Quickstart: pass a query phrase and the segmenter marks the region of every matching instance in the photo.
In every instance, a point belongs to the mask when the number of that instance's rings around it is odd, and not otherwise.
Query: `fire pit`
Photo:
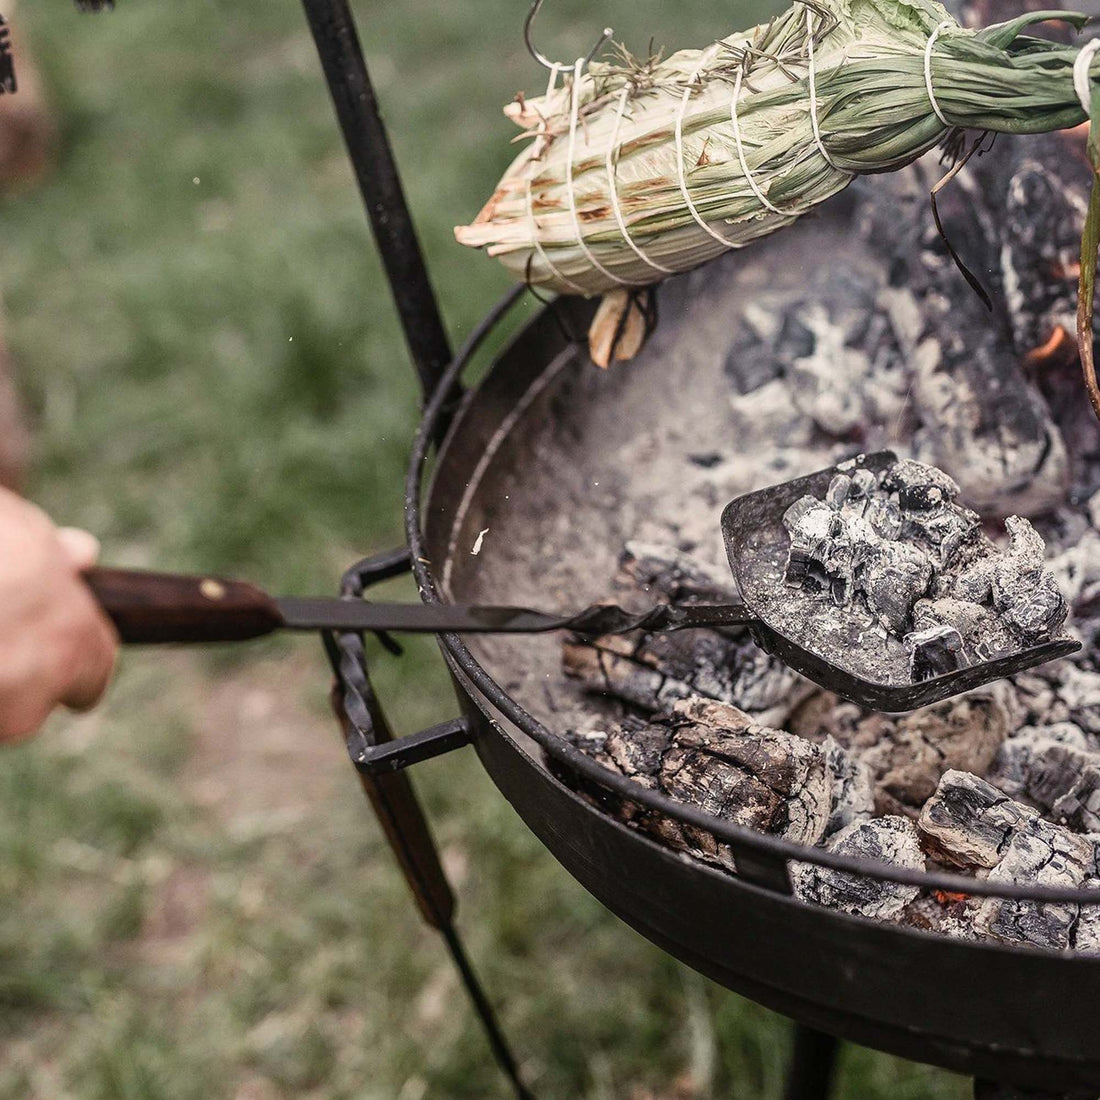
[[[1044,1012],[1054,997],[1085,1006],[1100,980],[1100,961],[872,922],[793,898],[787,858],[866,873],[868,864],[759,834],[708,815],[605,768],[561,735],[622,718],[616,701],[592,695],[562,675],[560,643],[542,639],[479,639],[474,649],[451,637],[444,643],[466,705],[470,733],[486,768],[531,827],[582,883],[638,930],[710,977],[817,1028],[964,1072],[1047,1088],[1086,1088],[1100,1081],[1088,1024]],[[650,349],[626,371],[598,374],[574,350],[549,312],[538,317],[496,361],[488,378],[465,403],[439,456],[429,495],[421,506],[418,484],[434,411],[422,428],[410,489],[409,532],[416,576],[428,598],[476,599],[504,589],[521,599],[594,596],[617,568],[617,550],[633,537],[664,537],[675,524],[693,553],[717,557],[689,492],[667,492],[699,470],[695,483],[704,487],[718,465],[692,460],[702,446],[733,434],[720,420],[730,405],[723,355],[704,341],[731,311],[714,308],[716,301],[736,302],[753,272],[732,262],[666,285],[662,299],[662,324]],[[615,799],[652,811],[724,847],[737,875],[674,852],[606,811]],[[845,237],[843,221],[823,220],[762,250],[756,279],[804,278],[806,256],[825,255]],[[966,880],[904,867],[891,872],[880,865],[875,872],[922,891],[1080,903],[1080,892]],[[583,332],[585,306],[569,301],[561,312]],[[945,988],[951,988],[954,1010],[947,1017],[935,1009]],[[730,460],[729,480],[759,474]],[[789,459],[779,453],[776,470],[786,477]],[[593,788],[606,794],[604,808],[590,796]],[[487,530],[477,556],[471,552],[480,532]]]

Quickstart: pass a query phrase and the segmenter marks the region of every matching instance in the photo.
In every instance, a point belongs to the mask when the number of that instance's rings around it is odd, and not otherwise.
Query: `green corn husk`
[[[1020,134],[1045,132],[1076,126],[1087,119],[1072,83],[1077,50],[1023,34],[1032,23],[1059,18],[1082,28],[1087,17],[1072,12],[1042,11],[976,32],[961,28],[936,0],[800,0],[774,21],[716,43],[705,51],[682,51],[664,60],[594,63],[580,81],[572,163],[575,212],[568,193],[572,76],[548,96],[511,105],[506,112],[524,128],[532,143],[512,164],[475,222],[456,229],[456,239],[499,258],[519,280],[563,293],[601,294],[626,285],[645,286],[777,230],[846,187],[855,174],[896,169],[911,163],[957,128]],[[730,111],[740,75],[737,109],[745,161],[756,186],[780,212],[770,211],[754,190],[738,156]],[[938,119],[928,95],[925,68],[928,39],[943,22],[931,55],[931,79],[937,101],[949,127]],[[813,48],[818,124],[828,160],[815,139],[810,110],[809,55]],[[606,160],[610,152],[615,191],[629,236],[646,259],[629,245],[614,215]],[[677,160],[681,161],[688,193],[703,220],[725,240],[721,243],[697,223],[684,199]],[[685,90],[691,89],[682,120],[682,156],[678,157],[674,128]],[[616,135],[616,118],[624,88],[628,101]]]

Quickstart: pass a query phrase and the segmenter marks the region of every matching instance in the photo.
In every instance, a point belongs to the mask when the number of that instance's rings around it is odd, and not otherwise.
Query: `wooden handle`
[[[103,568],[93,568],[84,574],[85,580],[115,626],[123,643],[203,642],[237,641],[263,636],[283,626],[283,618],[275,602],[267,593],[249,583],[218,578]]]

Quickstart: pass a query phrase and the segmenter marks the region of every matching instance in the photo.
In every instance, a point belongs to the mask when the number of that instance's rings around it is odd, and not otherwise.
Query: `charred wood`
[[[845,829],[869,815],[871,804],[869,777],[836,742],[815,745],[796,736],[762,726],[734,707],[696,697],[676,703],[670,712],[648,721],[635,719],[604,730],[570,735],[572,743],[607,767],[679,801],[725,820],[801,843],[818,844],[835,828]],[[632,822],[677,849],[736,871],[733,854],[710,834],[622,802],[602,791],[586,786],[581,789],[625,821]]]
[[[883,920],[895,920],[918,895],[920,888],[839,871],[825,867],[804,863],[792,865],[792,881],[796,896],[803,900],[838,909],[851,914]],[[924,870],[925,862],[914,826],[908,818],[889,816],[852,822],[835,835],[826,846],[830,851],[871,861],[887,862],[905,868]]]
[[[943,778],[935,795],[926,805],[917,825],[926,851],[945,862],[977,871],[992,882],[1083,888],[1096,878],[1096,842],[1039,817],[1032,809],[1007,797],[989,783],[966,773],[948,772]],[[965,900],[965,915],[972,918],[974,933],[1003,941],[1059,949],[1091,947],[1087,936],[1078,935],[1082,908],[1076,905],[986,898]]]

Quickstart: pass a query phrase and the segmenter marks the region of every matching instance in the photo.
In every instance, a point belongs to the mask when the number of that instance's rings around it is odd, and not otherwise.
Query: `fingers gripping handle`
[[[95,567],[84,574],[84,579],[126,643],[144,643],[237,641],[263,636],[283,626],[283,618],[274,600],[259,588],[245,582],[208,577],[179,575]]]

